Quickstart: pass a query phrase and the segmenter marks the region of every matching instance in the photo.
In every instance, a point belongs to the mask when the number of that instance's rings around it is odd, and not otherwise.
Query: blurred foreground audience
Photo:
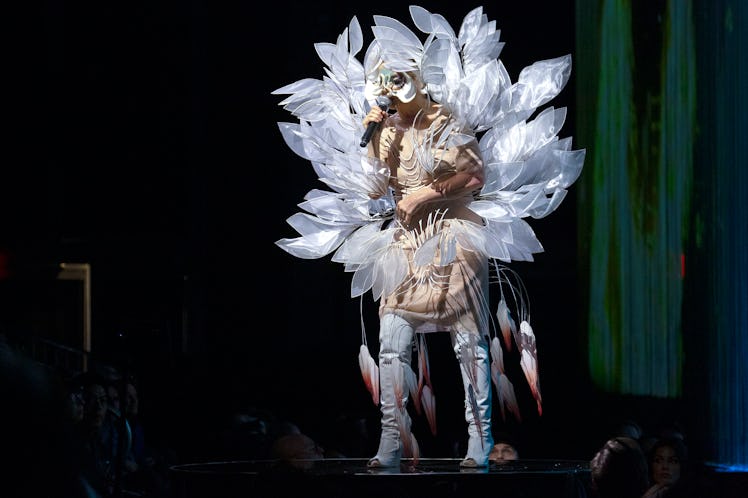
[[[57,374],[46,367],[31,360],[7,344],[4,337],[0,334],[0,398],[3,402],[2,417],[0,421],[0,464],[4,475],[0,482],[0,496],[19,498],[101,498],[83,472],[80,447],[76,441],[72,416],[80,417],[79,411],[71,412],[68,390]]]

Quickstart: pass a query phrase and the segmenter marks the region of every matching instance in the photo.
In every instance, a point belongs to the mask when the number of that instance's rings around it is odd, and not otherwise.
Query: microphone
[[[367,127],[367,128],[362,137],[360,144],[361,147],[366,147],[373,135],[376,130],[380,124],[379,122],[370,122]],[[379,96],[376,100],[376,105],[386,112],[391,104],[391,99],[385,96]]]

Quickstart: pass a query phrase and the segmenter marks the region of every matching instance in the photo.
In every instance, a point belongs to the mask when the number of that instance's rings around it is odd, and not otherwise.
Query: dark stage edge
[[[414,468],[371,470],[366,467],[367,459],[330,458],[322,460],[309,460],[299,461],[306,469],[289,468],[273,460],[200,463],[174,466],[171,470],[174,498],[211,498],[234,497],[271,498],[288,496],[338,498],[407,498],[424,497],[435,498],[468,497],[488,491],[501,498],[582,498],[588,496],[589,472],[588,461],[521,460],[499,464],[493,463],[486,469],[463,469],[459,467],[460,459],[421,459]]]

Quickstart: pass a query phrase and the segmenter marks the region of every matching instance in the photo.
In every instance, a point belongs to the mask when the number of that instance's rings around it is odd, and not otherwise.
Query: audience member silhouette
[[[274,441],[271,448],[271,455],[273,459],[278,459],[280,463],[302,470],[308,470],[314,466],[315,461],[326,458],[324,450],[316,441],[306,434],[300,433],[289,433],[281,436]]]
[[[691,466],[688,459],[688,450],[682,435],[677,432],[670,432],[655,440],[648,453],[649,472],[651,486],[643,496],[645,498],[701,498],[707,496],[713,496],[710,492],[711,486],[696,469]]]
[[[379,420],[375,417],[369,419],[358,413],[350,413],[343,411],[336,416],[331,423],[322,428],[322,432],[314,438],[325,448],[325,458],[368,458],[377,449],[379,441],[378,435],[375,441],[371,436],[372,428],[378,430]]]
[[[70,420],[75,425],[76,425],[83,420],[85,409],[85,395],[83,386],[76,382],[76,378],[71,378],[66,383],[66,410]]]
[[[284,423],[283,426],[287,432],[278,434],[271,444],[270,456],[273,461],[258,477],[258,496],[273,498],[304,496],[306,498],[342,498],[351,496],[351,490],[338,485],[334,480],[319,479],[313,472],[316,462],[324,459],[325,450],[311,437],[301,432],[294,423]]]
[[[500,464],[510,461],[519,460],[519,454],[514,439],[509,434],[503,433],[498,433],[494,435],[494,445],[489,455],[489,461]]]
[[[619,436],[628,437],[635,440],[641,444],[641,440],[644,434],[642,428],[639,423],[632,419],[624,419],[617,425],[612,436]],[[643,446],[641,450],[644,450]]]
[[[125,401],[114,406],[119,413],[120,408],[124,415],[130,437],[130,443],[124,457],[124,466],[123,485],[130,490],[137,491],[141,496],[154,497],[166,497],[169,493],[168,467],[173,464],[175,459],[171,452],[163,448],[155,448],[148,439],[145,428],[140,416],[140,400],[135,379],[131,377],[125,382],[120,382],[118,396]]]
[[[277,434],[279,423],[276,416],[270,411],[256,407],[249,407],[234,412],[229,415],[226,423],[219,423],[217,452],[219,457],[234,460],[262,460],[270,458],[270,447]]]
[[[106,380],[94,372],[88,372],[81,375],[80,379],[84,388],[84,394],[85,408],[83,417],[77,428],[78,440],[82,450],[82,470],[88,481],[98,493],[105,497],[112,496],[115,490],[116,479],[115,468],[117,456],[115,443],[112,439],[114,433],[109,426],[109,406],[106,388]]]
[[[591,492],[593,497],[600,498],[641,498],[649,486],[646,456],[637,441],[629,437],[619,436],[607,440],[590,461]]]

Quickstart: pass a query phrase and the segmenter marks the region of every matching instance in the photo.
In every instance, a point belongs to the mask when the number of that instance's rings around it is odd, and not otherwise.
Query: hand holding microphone
[[[384,118],[383,115],[379,121],[370,121],[367,126],[367,128],[362,137],[360,144],[361,147],[366,147],[373,135],[377,128],[379,127],[380,123]],[[376,100],[376,104],[382,111],[387,112],[388,109],[391,103],[391,99],[385,96],[379,96]]]

